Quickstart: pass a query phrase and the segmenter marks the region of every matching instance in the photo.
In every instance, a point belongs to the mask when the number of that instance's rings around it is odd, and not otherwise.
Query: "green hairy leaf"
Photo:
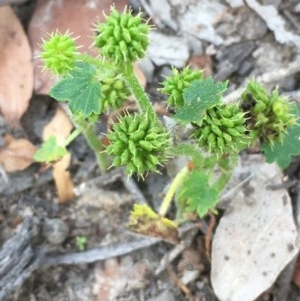
[[[83,117],[85,118],[93,114],[100,114],[102,109],[102,105],[100,101],[101,93],[101,86],[100,82],[96,78],[96,69],[90,64],[86,62],[78,62],[75,68],[70,71],[67,76],[60,81],[51,89],[50,94],[52,97],[59,101],[68,101],[70,109],[73,113],[77,113],[81,112]]]
[[[54,136],[50,136],[42,145],[40,149],[38,149],[34,156],[34,160],[37,162],[51,162],[59,160],[61,158],[68,153],[67,149],[63,146],[59,146],[57,142],[57,138]]]
[[[266,158],[266,162],[271,163],[276,162],[278,166],[282,169],[286,168],[290,164],[293,155],[300,155],[300,124],[296,122],[296,124],[292,126],[287,128],[287,133],[282,141],[277,141],[269,143],[263,143],[260,148],[263,151]],[[292,106],[292,112],[295,116],[300,117],[300,111],[297,105],[294,103]]]
[[[218,201],[219,191],[210,185],[209,182],[210,178],[206,173],[202,171],[198,171],[194,170],[186,177],[181,186],[178,196],[178,202],[184,202],[186,205],[185,210],[198,213],[201,218],[207,214],[209,210],[213,210]]]
[[[189,87],[185,89],[183,94],[184,100],[184,105],[180,108],[177,111],[175,118],[181,122],[186,124],[192,122],[200,123],[205,114],[206,110],[220,103],[221,101],[221,94],[226,91],[228,82],[216,82],[211,78],[207,78],[193,81]]]

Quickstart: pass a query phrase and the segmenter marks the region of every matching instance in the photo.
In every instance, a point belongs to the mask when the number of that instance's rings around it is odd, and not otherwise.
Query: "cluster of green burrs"
[[[120,118],[119,122],[113,125],[113,130],[108,133],[107,137],[110,143],[106,149],[107,153],[116,157],[113,161],[113,166],[119,166],[126,165],[126,170],[127,174],[131,175],[135,173],[142,176],[145,172],[157,171],[157,166],[165,162],[167,158],[166,153],[169,147],[169,137],[164,127],[155,119],[149,117],[148,114],[140,113],[132,115],[127,115]]]
[[[71,38],[69,33],[62,34],[58,32],[51,34],[48,40],[43,42],[42,47],[41,57],[44,63],[45,68],[50,70],[54,73],[60,75],[64,75],[70,71],[75,65],[76,61],[76,49],[74,39]]]
[[[205,116],[200,124],[193,123],[194,128],[193,137],[197,139],[198,145],[206,149],[210,153],[218,155],[235,153],[246,147],[249,142],[249,138],[247,136],[247,130],[245,124],[245,114],[240,110],[239,106],[234,104],[235,105],[218,105],[208,109]]]
[[[296,118],[292,115],[288,101],[284,98],[280,96],[277,89],[270,94],[257,82],[253,80],[249,82],[244,93],[242,95],[242,105],[247,115],[247,127],[254,133],[264,142],[272,142],[277,140],[282,141],[286,135],[287,127],[294,125],[296,122]]]
[[[101,84],[101,93],[102,110],[107,112],[110,108],[115,109],[119,109],[130,94],[131,94],[129,89],[126,84],[121,74],[117,74],[114,72],[109,72],[100,80]]]
[[[95,40],[95,45],[100,49],[100,53],[105,57],[118,64],[124,64],[136,61],[138,59],[143,57],[149,44],[148,34],[149,32],[149,25],[144,23],[140,15],[132,16],[130,12],[124,11],[123,13],[119,13],[115,8],[112,8],[111,14],[106,17],[106,22],[98,24],[97,29],[98,33]]]
[[[188,66],[180,72],[175,68],[172,69],[172,75],[167,77],[163,83],[162,82],[163,87],[160,92],[170,96],[167,100],[168,105],[172,107],[177,108],[182,107],[184,104],[183,91],[195,80],[200,80],[202,77],[202,72],[198,70],[193,72]]]

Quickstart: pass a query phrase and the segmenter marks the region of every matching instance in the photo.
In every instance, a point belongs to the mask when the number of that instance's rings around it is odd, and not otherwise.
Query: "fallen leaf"
[[[278,168],[275,164],[268,164],[264,162],[263,156],[252,156],[242,161],[237,178],[239,178],[241,190],[237,193],[235,190],[235,196],[228,207],[217,228],[212,245],[212,258],[211,281],[215,293],[221,301],[250,301],[255,299],[261,294],[272,286],[279,274],[299,251],[296,242],[297,232],[293,216],[290,197],[285,189],[277,189],[277,185],[282,183],[282,175]],[[248,180],[241,185],[242,180],[252,175]]]
[[[36,147],[29,141],[23,138],[19,139],[14,139],[11,135],[7,135],[4,139],[5,143],[4,147],[0,149],[0,162],[4,167],[7,172],[13,172],[20,171],[25,169],[32,164],[33,160],[33,156],[36,151]]]
[[[70,173],[68,170],[71,160],[71,155],[70,153],[66,155],[63,158],[57,162],[53,164],[53,175],[55,183],[57,190],[57,192],[60,203],[63,203],[72,200],[74,197],[74,190],[73,192],[74,187]]]
[[[53,168],[53,175],[55,183],[57,189],[58,197],[60,202],[65,202],[71,200],[74,196],[74,189],[72,180],[68,169],[71,159],[71,155],[67,154],[58,161],[52,164]],[[63,110],[58,106],[56,113],[51,121],[45,128],[43,132],[43,139],[46,140],[51,136],[55,136],[57,140],[58,144],[63,143],[66,137],[68,137],[72,130],[73,126],[69,118]]]
[[[0,110],[9,124],[14,127],[17,127],[20,119],[28,107],[30,98],[32,94],[33,84],[33,68],[31,60],[31,50],[27,38],[20,22],[10,6],[0,7],[0,76],[1,80],[0,95]]]
[[[298,256],[295,266],[295,268],[292,279],[293,283],[299,287],[300,287],[300,256]]]
[[[127,256],[122,258],[120,263],[114,258],[106,260],[103,267],[102,263],[97,264],[95,271],[95,281],[93,291],[94,296],[95,294],[95,301],[113,301],[117,299],[122,293],[143,288],[146,283],[145,275],[148,268],[145,263],[134,263],[131,258]]]
[[[45,39],[47,33],[58,31],[64,33],[68,31],[72,33],[72,37],[77,38],[75,42],[77,46],[81,46],[80,51],[84,53],[88,53],[95,56],[99,54],[96,48],[90,47],[93,42],[92,36],[93,34],[92,28],[96,27],[92,25],[104,21],[103,12],[109,15],[110,7],[114,2],[113,0],[103,0],[99,1],[95,0],[55,0],[49,1],[39,0],[37,4],[29,26],[29,38],[34,54],[34,89],[37,94],[47,94],[57,79],[48,72],[42,72],[42,63],[39,57],[41,49],[42,38]],[[127,3],[127,0],[120,0],[115,2],[116,9],[123,11]]]
[[[187,66],[188,64],[192,70],[203,70],[203,73],[204,77],[212,76],[213,73],[212,68],[213,63],[211,58],[212,57],[206,54],[202,54],[200,55],[192,55],[187,62]]]

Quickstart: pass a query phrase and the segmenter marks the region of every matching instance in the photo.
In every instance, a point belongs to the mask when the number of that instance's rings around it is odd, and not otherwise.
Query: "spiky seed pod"
[[[247,130],[245,126],[245,115],[236,104],[232,105],[219,105],[207,110],[206,115],[200,124],[193,124],[194,128],[193,136],[201,147],[205,148],[209,153],[213,153],[217,155],[226,154],[231,154],[232,152],[236,152],[246,147],[249,142],[246,134]]]
[[[103,109],[103,111],[107,111],[111,108],[115,110],[121,107],[124,102],[130,94],[131,94],[129,89],[126,85],[125,82],[121,76],[114,73],[110,73],[112,74],[105,74],[105,76],[100,80],[101,84],[101,94],[102,92],[101,98]]]
[[[130,175],[136,173],[142,176],[144,173],[158,170],[156,165],[163,164],[167,158],[166,154],[170,141],[169,137],[164,127],[158,122],[147,116],[147,114],[138,113],[134,115],[127,115],[120,118],[119,122],[113,125],[113,130],[108,133],[107,137],[110,143],[106,149],[107,153],[115,156],[113,163],[114,166],[126,165],[126,173]]]
[[[272,142],[275,140],[282,141],[287,131],[287,127],[296,124],[296,118],[291,114],[289,104],[287,100],[279,95],[277,88],[270,95],[259,83],[252,79],[248,84],[242,96],[243,101],[241,106],[246,111],[247,121],[247,127],[258,135],[262,142]]]
[[[148,34],[151,27],[143,21],[140,15],[132,16],[130,11],[126,10],[122,13],[120,13],[113,7],[109,16],[106,16],[106,22],[97,25],[97,29],[98,33],[95,39],[95,45],[100,49],[100,53],[104,56],[107,57],[116,63],[127,63],[136,61],[138,59],[143,57],[149,44]]]
[[[45,68],[50,70],[54,73],[60,75],[65,75],[71,69],[75,66],[76,58],[76,49],[74,39],[71,38],[69,33],[62,34],[58,32],[55,32],[50,35],[49,39],[43,42],[42,47],[41,58],[44,63]]]
[[[160,92],[170,96],[167,100],[168,105],[177,109],[184,105],[183,92],[194,80],[198,80],[202,78],[202,72],[198,70],[193,72],[190,68],[186,67],[180,72],[175,68],[172,69],[172,75],[166,78],[164,82],[162,83],[163,87]]]

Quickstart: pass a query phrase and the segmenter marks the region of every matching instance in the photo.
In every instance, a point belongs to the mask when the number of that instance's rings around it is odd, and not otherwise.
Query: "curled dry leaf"
[[[20,119],[25,111],[27,110],[33,87],[33,68],[31,60],[31,50],[26,36],[21,24],[10,6],[4,6],[0,8],[0,76],[1,80],[0,91],[0,109],[5,118],[10,124],[12,126],[18,126]]]
[[[31,142],[27,140],[22,138],[20,139],[16,139],[9,135],[7,135],[4,140],[5,140],[5,145],[0,151],[0,162],[4,167],[7,172],[13,172],[20,171],[25,169],[32,164],[33,160],[33,156],[36,150],[36,148]]]
[[[67,153],[62,159],[58,161],[53,164],[53,175],[58,194],[59,200],[61,202],[65,202],[71,200],[74,196],[72,179],[68,169],[71,159],[71,155]],[[43,134],[43,139],[46,140],[51,136],[56,136],[58,143],[63,143],[65,139],[70,133],[73,127],[73,126],[69,118],[66,114],[62,109],[58,107],[56,113],[51,121],[45,128]]]
[[[96,48],[91,47],[93,40],[92,36],[93,34],[92,28],[94,28],[93,24],[104,21],[103,12],[109,15],[110,6],[115,2],[116,9],[122,11],[128,2],[124,0],[113,1],[111,0],[103,0],[99,1],[95,0],[52,0],[50,1],[38,0],[37,5],[29,26],[29,38],[34,54],[34,89],[37,94],[48,94],[56,79],[47,72],[42,72],[42,63],[39,57],[41,51],[40,46],[43,39],[47,38],[45,33],[51,33],[57,31],[64,33],[68,31],[72,33],[72,37],[76,38],[76,45],[81,47],[79,51],[88,53],[95,56],[99,54]]]
[[[249,176],[254,175],[245,184],[239,185],[241,189],[232,200],[220,222],[216,231],[212,246],[212,266],[211,277],[212,285],[216,294],[221,301],[252,301],[265,291],[270,288],[279,274],[298,252],[297,240],[297,230],[294,222],[290,197],[285,189],[279,189],[282,179],[281,173],[275,164],[268,164],[264,162],[263,156],[252,156],[245,159],[235,173],[236,177],[240,179],[239,184]]]

